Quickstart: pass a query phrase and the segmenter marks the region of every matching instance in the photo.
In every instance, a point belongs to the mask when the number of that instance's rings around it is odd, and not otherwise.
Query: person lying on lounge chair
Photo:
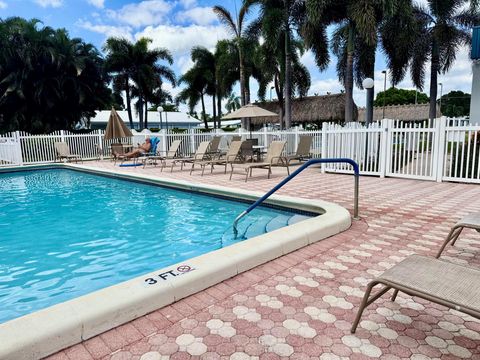
[[[124,158],[135,158],[145,154],[149,152],[151,148],[151,142],[150,138],[146,138],[144,143],[140,145],[139,146],[139,147],[119,157]],[[115,156],[119,156],[118,155],[114,153]]]

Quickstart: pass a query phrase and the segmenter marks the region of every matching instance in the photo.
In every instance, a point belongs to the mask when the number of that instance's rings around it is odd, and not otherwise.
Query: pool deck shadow
[[[463,358],[480,359],[480,321],[445,307],[403,294],[393,304],[386,295],[366,310],[356,334],[351,336],[349,330],[368,281],[411,254],[434,255],[453,224],[461,217],[473,211],[480,211],[480,185],[442,183],[388,178],[360,177],[360,221],[354,221],[349,230],[271,261],[163,308],[55,354],[47,359],[113,359],[361,359],[372,358],[395,359],[454,359]],[[317,169],[310,169],[280,190],[279,194],[334,202],[352,211],[353,198],[352,177],[347,175],[323,174]],[[274,168],[274,177],[267,179],[265,172],[257,171],[246,183],[241,175],[229,179],[218,167],[212,176],[207,170],[202,178],[200,170],[189,176],[189,169],[182,172],[139,167],[119,169],[123,172],[143,174],[155,177],[266,192],[287,174],[284,168]],[[455,245],[446,249],[442,258],[448,261],[480,267],[480,234],[466,230]],[[84,164],[102,169],[114,169],[113,162],[103,161]]]

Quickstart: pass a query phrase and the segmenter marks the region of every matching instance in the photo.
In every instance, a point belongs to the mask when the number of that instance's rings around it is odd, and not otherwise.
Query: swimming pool
[[[260,206],[239,225],[240,237],[234,240],[232,230],[232,220],[248,206],[241,202],[185,191],[111,178],[65,169],[52,169],[37,171],[6,173],[0,175],[0,323],[135,277],[279,228],[306,219],[306,215]]]

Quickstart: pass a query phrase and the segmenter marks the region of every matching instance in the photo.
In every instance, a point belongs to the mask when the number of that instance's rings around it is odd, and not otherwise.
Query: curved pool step
[[[288,225],[292,225],[301,221],[311,218],[312,217],[304,215],[296,214],[292,216],[291,216],[288,221]]]
[[[268,222],[266,226],[266,232],[270,232],[286,226],[288,225],[288,222],[291,217],[291,215],[284,215],[282,214],[275,217]]]

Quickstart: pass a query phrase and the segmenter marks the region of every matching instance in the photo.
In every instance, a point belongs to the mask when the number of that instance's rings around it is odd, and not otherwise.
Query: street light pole
[[[366,104],[365,121],[367,128],[371,122],[372,124],[373,118],[373,100],[374,80],[371,78],[367,78],[365,79],[364,79],[362,84],[363,86],[366,90]]]
[[[387,74],[387,70],[383,70],[382,73],[383,75],[384,73],[384,89],[383,104],[382,119],[385,119],[385,115],[386,97],[386,86]]]
[[[272,91],[274,88],[275,87],[271,86],[270,91],[270,101],[272,101]]]
[[[160,129],[164,128],[163,127],[162,122],[162,116],[163,108],[162,106],[158,106],[157,109],[158,114],[159,112],[160,125]]]

